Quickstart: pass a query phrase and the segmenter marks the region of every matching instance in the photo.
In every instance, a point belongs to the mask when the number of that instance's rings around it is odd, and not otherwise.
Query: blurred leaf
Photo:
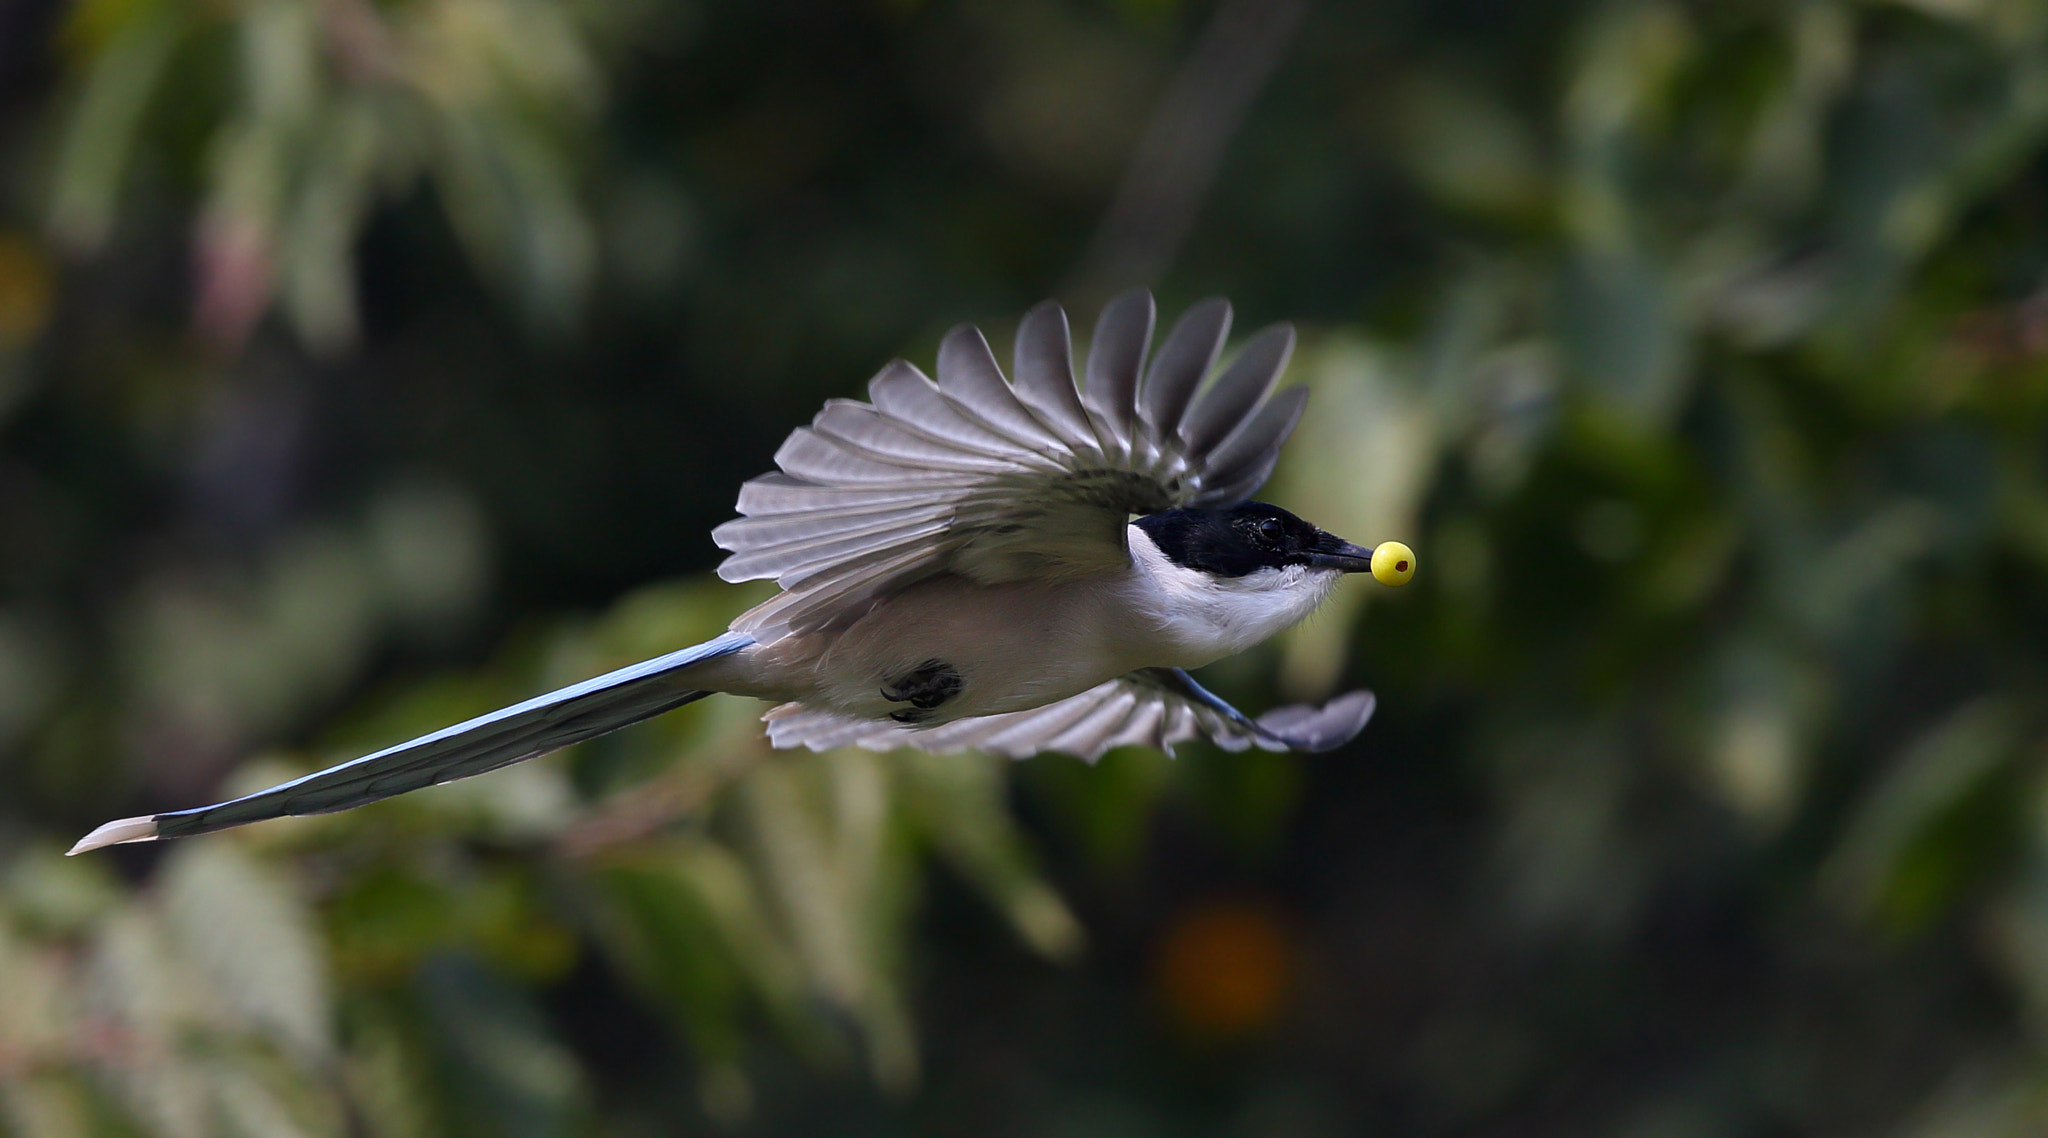
[[[220,344],[239,349],[274,302],[280,304],[306,345],[331,355],[359,335],[353,248],[376,206],[426,177],[434,183],[453,226],[486,278],[507,288],[541,327],[561,328],[575,320],[594,274],[596,242],[572,159],[575,134],[603,101],[593,39],[608,25],[633,19],[555,0],[416,0],[384,7],[355,0],[267,0],[212,10],[147,0],[82,8],[74,38],[99,45],[65,137],[52,198],[52,228],[75,244],[95,249],[106,242],[151,103],[181,76],[173,65],[187,39],[235,41],[227,57],[235,98],[212,114],[205,206],[196,227],[197,324]]]
[[[512,977],[527,981],[558,978],[576,962],[578,946],[569,932],[550,918],[524,875],[509,867],[428,867],[386,864],[357,872],[330,904],[327,924],[336,975],[346,982],[386,985],[414,974],[427,960],[456,950],[472,954]]]
[[[892,760],[906,809],[930,836],[938,853],[985,893],[1004,912],[1020,936],[1035,950],[1053,959],[1071,959],[1082,949],[1085,933],[1063,901],[1038,874],[1023,836],[1018,832],[1003,796],[1008,761],[989,756],[939,755],[904,750]]]
[[[167,926],[210,985],[215,998],[301,1055],[319,1059],[332,1048],[333,1036],[324,946],[317,937],[311,914],[294,894],[289,880],[243,855],[229,841],[182,845],[165,865],[162,885]]]
[[[1947,900],[1958,873],[1952,857],[1970,852],[1951,840],[1930,844],[1937,827],[1952,817],[2010,758],[2019,738],[2020,722],[2015,710],[2000,698],[1987,697],[1960,708],[1910,744],[1880,784],[1852,817],[1825,867],[1823,884],[1837,900],[1865,913],[1877,911],[1899,925],[1914,926]]]
[[[1125,877],[1137,871],[1151,831],[1152,810],[1173,776],[1172,758],[1136,747],[1108,751],[1093,765],[1055,754],[1032,759],[1018,774],[1026,786],[1053,809],[1055,817],[1094,868]]]
[[[119,1025],[143,1053],[157,1056],[154,1062],[108,1064],[107,1076],[127,1108],[151,1131],[174,1138],[209,1138],[211,1110],[205,1083],[175,1061],[174,1043],[194,1027],[218,1026],[227,1013],[209,1002],[218,998],[208,991],[203,978],[182,963],[154,919],[144,911],[130,910],[113,916],[96,939],[88,986],[89,1007]]]
[[[1656,430],[1666,423],[1679,407],[1690,370],[1688,330],[1676,296],[1660,270],[1647,260],[1629,253],[1584,255],[1568,262],[1559,290],[1562,313],[1562,337],[1572,365],[1602,408],[1610,408],[1639,429]]]
[[[455,1101],[449,1111],[456,1134],[540,1138],[576,1133],[584,1110],[585,1082],[573,1055],[550,1035],[540,1015],[521,991],[462,956],[444,956],[429,963],[419,975],[418,990],[447,1069]]]
[[[86,73],[80,105],[65,137],[53,182],[51,224],[61,238],[89,249],[101,245],[109,237],[123,180],[136,147],[140,122],[187,30],[185,5],[173,0],[146,0],[121,6],[118,26],[98,30],[95,39],[103,38]],[[105,24],[115,4],[80,4],[81,23]]]
[[[837,752],[830,762],[782,760],[759,765],[738,789],[749,823],[749,838],[759,853],[764,888],[820,996],[849,1016],[861,1027],[873,1075],[886,1089],[907,1090],[917,1077],[917,1059],[894,973],[901,908],[909,891],[900,851],[886,847],[881,825],[890,809],[887,785],[873,756],[857,751]]]
[[[350,1105],[380,1138],[429,1138],[448,1130],[439,1122],[432,1057],[425,1045],[424,1031],[410,1030],[391,1000],[355,1000],[347,1025],[350,1047],[342,1073],[350,1094]]]
[[[711,1059],[730,1059],[739,1052],[741,1038],[739,997],[746,982],[793,1027],[803,998],[797,963],[771,930],[743,863],[714,842],[679,841],[612,856],[595,872],[602,889],[603,930],[635,981],[661,1000],[665,1009],[687,1028],[693,1043]]]
[[[79,935],[125,899],[111,873],[104,866],[61,856],[54,848],[37,848],[25,852],[4,867],[4,884],[0,884],[0,895],[5,898],[9,916],[28,931],[44,935]]]
[[[1531,126],[1489,94],[1466,84],[1447,83],[1430,74],[1411,80],[1400,93],[1398,111],[1392,117],[1401,134],[1401,152],[1414,172],[1434,194],[1456,207],[1507,220],[1525,220],[1539,214],[1550,188]]]

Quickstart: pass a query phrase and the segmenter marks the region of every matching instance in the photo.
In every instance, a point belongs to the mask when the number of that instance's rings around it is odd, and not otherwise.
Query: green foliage
[[[71,242],[95,249],[109,240],[128,173],[165,104],[178,105],[181,133],[199,148],[175,160],[204,168],[205,200],[195,231],[202,325],[237,344],[276,299],[306,342],[328,351],[345,345],[358,334],[352,252],[374,206],[430,178],[468,254],[544,323],[571,319],[587,290],[595,256],[593,226],[576,190],[576,143],[604,101],[595,40],[624,31],[619,12],[550,0],[432,0],[394,5],[271,0],[210,6],[175,0],[97,0],[74,7],[66,34],[82,79],[54,175],[52,227]]]
[[[1293,377],[1316,394],[1267,496],[1354,539],[1414,545],[1422,572],[1400,593],[1348,586],[1316,620],[1210,677],[1251,707],[1370,683],[1382,712],[1356,748],[1330,757],[1114,754],[1100,762],[767,751],[752,706],[715,700],[544,760],[360,810],[79,862],[55,852],[91,822],[264,784],[712,634],[760,594],[711,581],[704,533],[789,427],[895,352],[922,360],[952,320],[1013,317],[1072,268],[1154,101],[1232,3],[606,6],[538,0],[94,0],[65,9],[48,82],[23,84],[0,135],[0,696],[0,1134],[663,1134],[707,1124],[769,1132],[1174,1133],[2029,1134],[2048,1121],[2048,786],[2041,761],[2048,630],[2047,6],[2027,1],[1320,5],[1248,119],[1163,293],[1232,292],[1248,319],[1301,319]],[[164,253],[192,243],[196,289]]]

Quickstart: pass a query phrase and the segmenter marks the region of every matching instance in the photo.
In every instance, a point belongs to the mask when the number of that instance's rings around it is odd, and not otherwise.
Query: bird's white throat
[[[1127,526],[1128,546],[1132,561],[1127,602],[1159,631],[1161,646],[1177,658],[1157,662],[1177,667],[1196,667],[1245,650],[1304,619],[1329,596],[1343,572],[1336,570],[1296,566],[1261,568],[1239,577],[1225,577],[1179,565],[1165,555],[1141,527]]]

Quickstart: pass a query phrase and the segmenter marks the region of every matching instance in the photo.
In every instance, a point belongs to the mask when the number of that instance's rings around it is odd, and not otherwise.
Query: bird
[[[867,400],[833,399],[775,453],[776,470],[742,484],[735,518],[713,529],[726,581],[775,579],[780,592],[736,618],[724,634],[227,802],[109,822],[79,840],[71,854],[122,843],[198,835],[283,816],[334,812],[521,762],[722,692],[769,701],[765,728],[773,747],[973,750],[1013,757],[1060,751],[1092,761],[1114,746],[1145,745],[1165,750],[1200,737],[1229,750],[1330,751],[1359,735],[1376,707],[1370,690],[1249,717],[1200,685],[1188,671],[1243,651],[1306,618],[1351,572],[1402,585],[1415,573],[1415,553],[1397,540],[1367,550],[1254,497],[1305,410],[1306,387],[1276,388],[1296,343],[1292,326],[1278,323],[1255,334],[1220,368],[1233,310],[1222,297],[1191,305],[1152,351],[1157,308],[1149,292],[1137,288],[1103,305],[1077,378],[1066,312],[1052,300],[1031,309],[1016,327],[1012,375],[1006,378],[981,331],[962,323],[941,339],[934,379],[899,358],[870,380]]]

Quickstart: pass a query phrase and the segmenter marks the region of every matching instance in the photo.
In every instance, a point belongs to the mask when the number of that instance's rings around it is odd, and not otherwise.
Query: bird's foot
[[[959,694],[964,686],[964,679],[955,667],[942,660],[928,659],[911,671],[880,689],[880,694],[889,702],[909,703],[911,707],[892,712],[890,717],[900,723],[913,724],[930,718],[933,710]]]

